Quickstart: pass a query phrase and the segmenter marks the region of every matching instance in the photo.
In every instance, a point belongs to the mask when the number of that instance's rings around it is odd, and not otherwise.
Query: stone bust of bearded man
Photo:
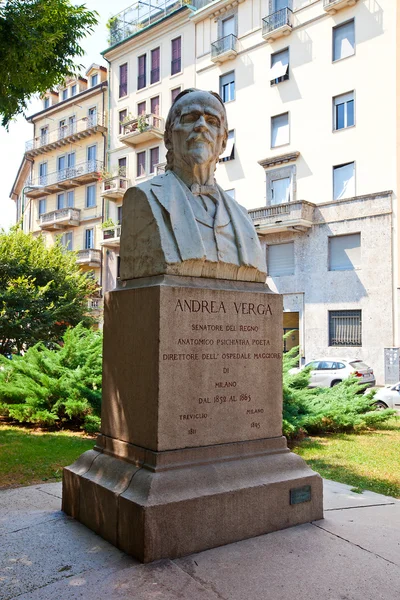
[[[214,174],[217,162],[227,143],[228,129],[225,107],[218,93],[188,89],[180,93],[175,100],[167,117],[164,137],[167,154],[166,173],[155,177],[135,187],[129,188],[124,196],[120,254],[121,258],[120,276],[122,280],[166,274],[245,281],[265,282],[266,274],[265,258],[252,222],[245,208],[240,205],[216,184]]]

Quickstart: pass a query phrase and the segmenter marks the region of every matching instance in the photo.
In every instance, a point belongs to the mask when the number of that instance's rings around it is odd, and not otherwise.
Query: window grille
[[[329,311],[329,346],[362,346],[362,327],[361,310],[341,310],[339,311]]]

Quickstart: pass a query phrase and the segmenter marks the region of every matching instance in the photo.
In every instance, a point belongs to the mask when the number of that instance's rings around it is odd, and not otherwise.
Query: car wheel
[[[381,401],[377,401],[376,403],[375,401],[375,410],[379,410],[379,411],[387,409],[388,407],[385,403]]]
[[[339,384],[340,382],[341,384],[341,380],[336,380],[332,381],[330,388],[331,387],[333,387]]]

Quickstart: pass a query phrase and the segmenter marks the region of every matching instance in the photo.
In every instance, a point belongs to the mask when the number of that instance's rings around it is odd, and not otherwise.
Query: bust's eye
[[[220,126],[220,122],[218,118],[215,116],[210,115],[206,115],[206,121],[210,124],[214,126],[219,127]]]
[[[181,120],[180,118],[181,123],[191,123],[195,122],[198,118],[198,116],[197,114],[189,113],[187,114],[185,114],[181,115]]]

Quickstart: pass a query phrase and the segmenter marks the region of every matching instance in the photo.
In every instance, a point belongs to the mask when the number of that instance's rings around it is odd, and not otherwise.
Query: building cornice
[[[265,169],[283,164],[289,163],[291,162],[295,162],[300,155],[300,152],[296,151],[278,156],[275,156],[260,160],[258,163]]]
[[[245,0],[215,0],[203,8],[198,10],[194,13],[190,17],[193,22],[196,23],[206,18],[212,18],[216,21],[221,15],[234,8]]]

